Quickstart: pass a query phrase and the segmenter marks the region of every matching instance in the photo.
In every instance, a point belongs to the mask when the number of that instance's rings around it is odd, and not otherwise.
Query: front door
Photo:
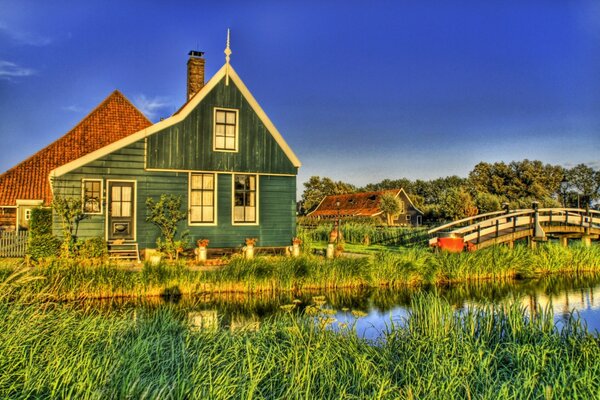
[[[119,239],[134,240],[135,208],[135,199],[134,182],[112,182],[108,181],[108,240],[115,240]]]

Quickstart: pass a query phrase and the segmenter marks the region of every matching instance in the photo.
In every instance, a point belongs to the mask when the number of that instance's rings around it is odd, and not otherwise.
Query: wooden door
[[[119,239],[134,240],[135,216],[135,187],[134,182],[115,182],[108,182],[108,240],[115,240]]]

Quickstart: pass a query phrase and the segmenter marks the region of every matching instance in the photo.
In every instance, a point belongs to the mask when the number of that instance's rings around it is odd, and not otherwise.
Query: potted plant
[[[243,249],[246,258],[248,259],[252,259],[254,255],[254,245],[256,244],[257,240],[256,238],[246,238],[245,241],[246,245]]]
[[[302,244],[302,240],[300,238],[296,237],[295,236],[292,240],[292,256],[294,257],[298,257],[300,254],[300,245]]]
[[[196,248],[197,261],[204,262],[207,260],[207,247],[209,243],[209,239],[201,239],[197,240],[197,250]]]

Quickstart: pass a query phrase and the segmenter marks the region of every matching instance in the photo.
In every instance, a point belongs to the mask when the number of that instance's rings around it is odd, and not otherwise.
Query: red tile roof
[[[46,205],[52,201],[52,194],[48,178],[50,171],[65,164],[147,127],[153,124],[122,94],[116,89],[101,103],[70,131],[60,138],[24,161],[0,175],[0,206],[15,206],[17,199],[26,200],[43,200]]]
[[[339,201],[339,212],[340,216],[374,216],[381,213],[379,207],[380,197],[384,194],[398,195],[401,189],[388,190],[373,192],[365,192],[349,194],[326,196],[315,210],[307,215],[311,217],[334,217],[338,215],[338,207],[335,203]]]

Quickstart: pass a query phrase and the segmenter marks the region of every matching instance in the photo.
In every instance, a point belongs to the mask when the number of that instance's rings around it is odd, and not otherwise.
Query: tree
[[[187,217],[187,212],[181,209],[181,197],[170,194],[162,194],[157,202],[151,197],[146,198],[147,214],[146,221],[151,222],[159,228],[162,236],[157,239],[157,246],[159,250],[165,252],[171,261],[178,253],[178,248],[185,243],[184,237],[184,233],[180,241],[175,241],[175,236],[178,229],[178,223]]]
[[[589,205],[600,197],[600,171],[594,169],[584,164],[578,164],[578,165],[566,171],[565,175],[571,188],[575,189],[576,193],[582,197],[582,204]]]
[[[379,209],[386,215],[387,225],[389,226],[393,225],[394,217],[401,213],[403,210],[403,205],[401,201],[394,195],[389,193],[384,193],[380,198]]]
[[[305,189],[302,196],[303,208],[307,211],[314,209],[321,201],[326,196],[331,195],[351,193],[356,192],[356,186],[340,181],[335,182],[331,179],[326,177],[322,178],[318,176],[312,176],[304,185]]]
[[[501,197],[489,193],[481,192],[476,194],[475,199],[475,204],[480,214],[482,214],[501,210],[503,201]]]
[[[443,219],[456,220],[476,215],[478,212],[472,197],[465,187],[454,187],[445,191],[439,204],[439,211],[440,215]]]

